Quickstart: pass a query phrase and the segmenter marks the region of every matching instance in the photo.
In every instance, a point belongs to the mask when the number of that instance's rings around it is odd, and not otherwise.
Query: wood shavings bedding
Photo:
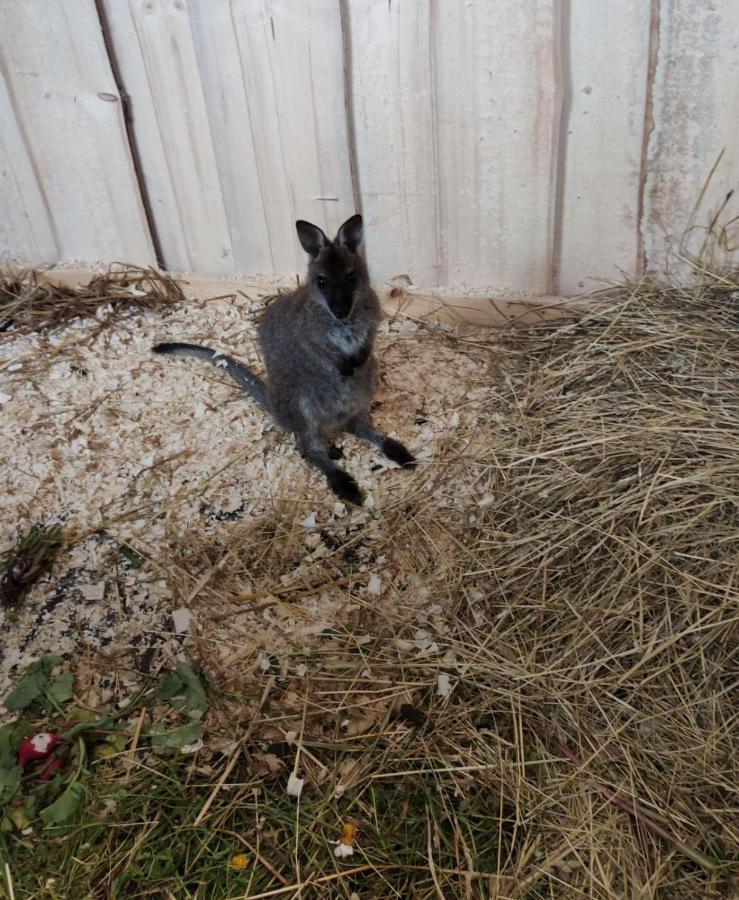
[[[110,310],[100,309],[95,319],[75,320],[51,334],[6,335],[0,349],[0,388],[3,422],[0,443],[3,495],[0,553],[5,553],[19,534],[37,522],[60,522],[76,541],[61,555],[52,573],[33,588],[17,611],[0,613],[0,695],[6,692],[17,671],[46,653],[76,654],[83,650],[146,672],[185,651],[232,661],[279,653],[286,642],[307,643],[357,610],[357,597],[368,597],[373,603],[398,602],[398,593],[377,588],[388,560],[376,558],[372,548],[393,543],[380,512],[408,502],[434,476],[434,467],[458,434],[475,432],[475,400],[490,393],[484,382],[489,351],[470,353],[445,340],[444,329],[430,330],[402,317],[384,325],[376,342],[384,376],[375,417],[382,428],[404,440],[422,463],[415,475],[397,470],[370,447],[345,438],[345,464],[368,494],[365,509],[349,510],[327,491],[323,478],[305,465],[292,444],[220,370],[189,360],[160,360],[149,352],[153,342],[171,339],[191,341],[226,351],[260,370],[254,318],[261,305],[244,296],[186,303],[117,320],[110,328],[99,330]],[[250,528],[264,519],[283,527],[288,538],[270,537],[279,557],[284,544],[284,572],[277,564],[268,584],[256,558],[241,572],[237,565],[253,544]],[[472,485],[438,485],[439,512],[454,504],[463,510]],[[252,604],[235,604],[234,584],[259,594]],[[423,591],[405,590],[403,603],[423,604]],[[398,546],[395,572],[405,557]],[[236,535],[236,553],[228,550]]]

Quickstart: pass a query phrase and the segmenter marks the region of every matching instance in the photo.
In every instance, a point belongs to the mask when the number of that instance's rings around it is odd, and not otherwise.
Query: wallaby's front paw
[[[409,469],[415,468],[417,463],[415,457],[407,449],[403,444],[391,438],[386,437],[383,442],[382,451],[392,461],[396,462],[404,468]]]
[[[363,350],[358,353],[348,358],[349,365],[354,369],[357,369],[364,365],[369,357],[369,350]]]
[[[344,458],[344,453],[342,447],[336,445],[332,445],[328,447],[328,455],[331,460],[338,460]]]
[[[364,499],[364,495],[353,477],[344,471],[339,469],[327,476],[328,482],[332,491],[343,500],[349,503],[360,506],[362,505]]]

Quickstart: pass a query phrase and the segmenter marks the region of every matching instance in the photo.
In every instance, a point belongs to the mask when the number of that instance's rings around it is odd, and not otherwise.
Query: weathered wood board
[[[116,55],[133,111],[133,127],[164,261],[169,268],[206,269],[216,274],[235,271],[232,247],[206,109],[186,5],[178,0],[104,0]]]
[[[368,260],[374,281],[390,288],[409,285],[411,295],[471,296],[475,317],[492,296],[571,294],[596,288],[602,280],[641,276],[646,271],[684,277],[690,270],[675,254],[705,254],[706,226],[713,224],[713,260],[724,264],[739,241],[738,216],[739,170],[739,5],[733,0],[569,0],[303,0],[28,0],[0,4],[0,258],[46,264],[62,261],[153,263],[156,244],[168,269],[226,275],[249,273],[292,277],[306,266],[293,224],[298,217],[316,222],[330,235],[357,208],[365,217]],[[119,88],[129,95],[131,147]]]
[[[33,159],[23,132],[23,126],[5,78],[4,71],[0,71],[0,260],[7,259],[46,261],[57,261],[60,255],[53,229],[50,213],[37,176]]]
[[[368,239],[369,257],[378,278],[407,273],[414,283],[426,287],[440,285],[516,287],[534,293],[546,292],[551,286],[556,161],[561,92],[558,68],[558,10],[555,2],[426,3],[398,0],[390,4],[368,1],[349,4],[351,33],[351,83],[354,96],[359,186],[370,226],[378,231]]]
[[[620,4],[573,0],[565,9],[562,31],[565,95],[559,159],[560,201],[555,267],[556,287],[560,293],[573,294],[599,287],[597,279],[621,280],[624,273],[634,274],[637,265],[639,196],[641,189],[641,162],[649,68],[650,6],[645,0],[623,0]]]
[[[524,0],[515,4],[500,0],[480,4],[433,3],[435,124],[437,142],[439,215],[441,232],[438,246],[440,284],[471,286],[491,284],[547,294],[552,288],[552,256],[556,195],[556,173],[562,92],[559,37],[561,5],[555,0]]]
[[[15,173],[16,187],[3,194],[3,206],[12,216],[12,225],[5,232],[4,256],[26,257],[36,246],[46,255],[35,262],[50,262],[62,259],[97,260],[125,259],[153,263],[153,250],[128,145],[122,111],[93,0],[33,0],[27,3],[0,3],[0,62],[4,84],[4,99],[0,100],[3,140]],[[17,208],[18,196],[27,197],[22,216]]]
[[[157,227],[166,263],[171,267],[224,273],[242,271],[288,274],[303,268],[303,255],[296,238],[294,221],[306,217],[331,232],[354,210],[346,121],[340,6],[327,0],[309,0],[298,5],[281,0],[261,0],[239,4],[215,0],[105,0],[117,54],[134,108],[142,113],[134,122],[145,176],[157,203]]]
[[[350,43],[350,88],[352,93],[358,181],[366,224],[368,260],[375,278],[388,279],[405,273],[414,284],[435,285],[439,283],[438,243],[440,236],[438,214],[438,179],[434,117],[433,56],[430,4],[399,0],[391,4],[370,0],[348,3],[347,23]]]
[[[739,215],[739,31],[739,4],[733,0],[711,0],[702,4],[690,0],[659,0],[657,63],[653,88],[653,129],[649,135],[644,204],[643,239],[648,269],[660,274],[666,271],[682,277],[687,272],[673,254],[684,248],[695,255],[701,253],[708,226],[722,209],[719,225]],[[714,164],[723,152],[723,157],[701,196]],[[733,246],[739,245],[739,229],[732,227]],[[736,193],[725,208],[727,193],[733,189]]]
[[[294,223],[299,218],[310,220],[333,236],[341,223],[355,211],[352,184],[345,103],[341,10],[336,0],[252,0],[248,3],[231,3],[226,0],[195,0],[190,7],[220,172],[232,228],[237,227],[260,256],[252,267],[246,259],[239,271],[262,271],[286,274],[304,270],[306,256],[298,241]],[[239,73],[233,78],[221,70],[224,65]]]

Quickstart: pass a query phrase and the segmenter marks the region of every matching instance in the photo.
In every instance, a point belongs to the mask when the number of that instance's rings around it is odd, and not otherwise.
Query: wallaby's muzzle
[[[353,297],[349,297],[348,300],[342,298],[340,301],[329,301],[329,307],[332,313],[337,319],[342,320],[348,318],[351,313],[353,306]]]

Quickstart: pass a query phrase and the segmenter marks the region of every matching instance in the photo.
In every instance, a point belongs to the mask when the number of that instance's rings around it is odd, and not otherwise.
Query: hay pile
[[[339,509],[271,431],[257,431],[264,491],[249,485],[249,457],[221,443],[146,486],[148,512],[134,489],[122,493],[105,533],[143,553],[164,586],[158,603],[188,610],[196,623],[183,646],[201,664],[218,697],[208,717],[206,740],[189,774],[209,770],[218,824],[256,819],[265,864],[251,879],[249,896],[279,896],[303,884],[306,896],[387,896],[681,898],[730,896],[732,867],[739,853],[737,671],[739,644],[739,283],[732,273],[704,273],[698,287],[674,288],[646,283],[606,293],[593,312],[559,326],[490,336],[399,320],[380,339],[387,377],[378,418],[398,430],[426,460],[417,476],[381,471],[369,450],[350,448],[351,468],[373,492],[373,507],[355,512]],[[220,402],[234,393],[210,374],[182,367],[183,394],[214,404],[215,429],[230,427]],[[354,868],[344,874],[326,845],[347,818],[360,827]],[[284,780],[290,771],[306,779],[302,805],[282,815]],[[212,314],[205,305],[175,314],[192,325],[186,337],[206,337]],[[155,329],[148,315],[136,326],[141,354]],[[99,690],[93,665],[80,677],[80,689]],[[157,440],[190,414],[172,410]],[[228,511],[221,501],[235,489],[242,504]],[[143,519],[134,541],[119,524]],[[223,807],[219,787],[237,770]],[[245,326],[237,314],[226,330],[239,335]],[[201,470],[197,492],[183,486]],[[124,501],[137,513],[121,520]],[[167,374],[147,374],[149,388]]]
[[[123,266],[116,266],[106,273],[94,276],[86,286],[69,287],[40,280],[35,270],[27,270],[0,279],[0,332],[12,331],[13,336],[41,332],[60,327],[77,319],[95,316],[101,309],[107,309],[108,317],[113,313],[119,314],[136,310],[153,310],[165,305],[184,301],[184,296],[178,283],[153,269]]]

